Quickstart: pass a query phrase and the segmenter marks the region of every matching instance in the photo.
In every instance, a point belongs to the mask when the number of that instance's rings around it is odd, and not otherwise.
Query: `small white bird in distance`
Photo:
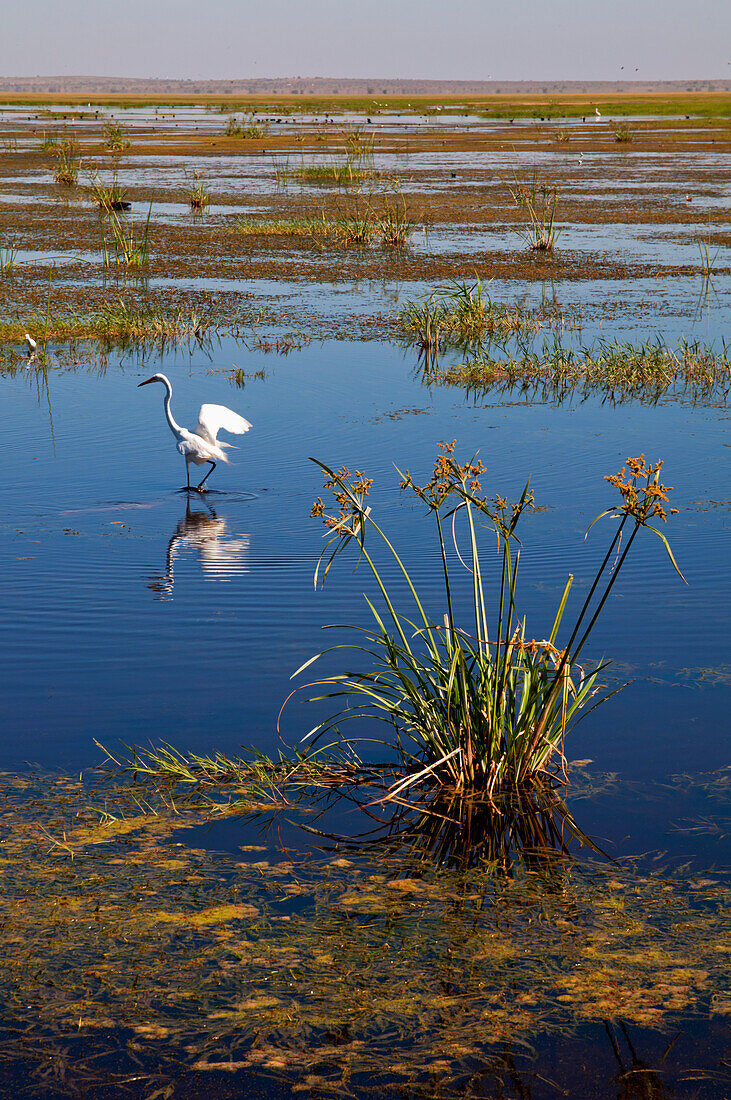
[[[25,336],[25,340],[28,353],[28,356],[32,358],[35,354],[37,349],[37,343],[26,331]]]
[[[597,118],[601,118],[601,114],[598,109],[599,108],[595,108],[595,114]]]
[[[231,445],[217,440],[218,432],[222,430],[235,434],[245,434],[253,425],[235,412],[223,406],[212,404],[201,405],[197,426],[193,432],[179,426],[174,419],[171,412],[172,385],[164,374],[158,373],[139,384],[138,388],[156,382],[162,383],[165,387],[164,410],[170,429],[178,441],[177,448],[186,461],[187,490],[204,491],[203,486],[218,462],[229,463],[223,448]],[[197,486],[190,486],[190,463],[197,465],[210,464],[210,469]]]

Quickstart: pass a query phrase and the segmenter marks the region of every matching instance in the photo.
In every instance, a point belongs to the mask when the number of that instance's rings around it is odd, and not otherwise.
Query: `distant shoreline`
[[[530,96],[590,94],[601,95],[663,95],[685,93],[731,93],[731,79],[717,79],[656,81],[632,80],[604,81],[458,81],[372,78],[366,79],[316,77],[308,78],[242,78],[234,80],[186,80],[85,76],[50,76],[16,77],[0,77],[0,94],[21,95],[206,95],[229,96],[273,95],[334,96],[454,96],[495,95]]]

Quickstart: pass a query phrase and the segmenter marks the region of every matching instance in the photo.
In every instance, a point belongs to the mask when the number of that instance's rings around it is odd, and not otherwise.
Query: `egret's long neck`
[[[166,391],[166,395],[164,401],[165,414],[171,430],[178,440],[181,438],[181,429],[172,416],[171,407],[172,388],[169,382],[165,378],[164,383]]]

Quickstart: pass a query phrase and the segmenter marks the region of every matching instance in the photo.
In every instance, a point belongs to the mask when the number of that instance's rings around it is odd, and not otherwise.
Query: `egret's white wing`
[[[248,431],[252,425],[245,419],[235,412],[223,406],[212,404],[203,404],[200,409],[196,433],[204,439],[215,445],[217,441],[218,431],[223,430],[235,434],[242,434]]]
[[[181,429],[181,439],[177,446],[178,451],[186,458],[190,457],[197,465],[210,461],[219,461],[228,462],[225,454],[215,441],[211,442],[198,433],[189,432],[185,429]]]

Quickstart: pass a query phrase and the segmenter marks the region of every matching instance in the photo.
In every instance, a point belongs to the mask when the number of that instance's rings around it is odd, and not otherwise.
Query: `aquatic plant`
[[[9,274],[13,271],[17,254],[17,249],[14,244],[0,244],[0,276]]]
[[[421,348],[439,347],[440,342],[453,346],[462,346],[487,337],[512,335],[518,333],[533,333],[541,329],[545,322],[541,312],[526,309],[517,304],[511,306],[493,301],[480,278],[476,277],[471,284],[464,280],[442,285],[421,299],[407,302],[398,313],[396,321],[403,333]],[[562,316],[554,313],[550,320],[559,324]]]
[[[700,269],[706,284],[710,283],[711,276],[715,273],[715,264],[720,250],[720,246],[716,247],[714,251],[712,246],[710,224],[708,230],[706,237],[697,242],[698,246],[700,265]]]
[[[41,136],[40,149],[43,152],[54,152],[57,144],[57,136],[53,134],[49,134],[44,131]]]
[[[430,295],[425,299],[418,301],[408,301],[398,313],[398,324],[409,336],[412,341],[423,351],[437,351],[443,331],[449,328],[449,313],[443,303],[435,299]]]
[[[556,184],[540,181],[535,171],[529,181],[521,181],[515,173],[513,183],[506,185],[516,206],[527,211],[530,223],[527,229],[517,231],[532,251],[552,251],[560,231],[555,228],[556,209],[561,188]]]
[[[345,141],[348,157],[352,161],[358,160],[365,161],[372,161],[375,143],[375,136],[367,133],[361,128],[357,127],[343,132],[343,136]]]
[[[492,795],[535,788],[566,778],[564,743],[587,703],[600,692],[597,678],[604,664],[596,663],[588,670],[578,662],[641,528],[658,535],[678,572],[667,538],[650,521],[656,517],[665,523],[669,488],[659,482],[662,463],[648,464],[642,455],[605,480],[619,491],[621,503],[604,511],[590,526],[606,515],[620,521],[566,641],[559,647],[558,637],[574,576],[569,575],[547,637],[531,638],[516,605],[520,547],[516,531],[523,513],[534,505],[528,482],[517,502],[487,497],[480,488],[484,467],[476,458],[461,464],[454,458],[455,442],[440,444],[430,481],[418,486],[408,471],[401,475],[400,488],[413,494],[433,518],[443,578],[444,621],[435,621],[426,611],[402,557],[376,521],[366,500],[373,482],[361,471],[335,470],[317,460],[338,510],[330,513],[320,497],[311,509],[331,533],[315,570],[315,586],[324,581],[335,559],[352,545],[369,568],[380,597],[380,607],[367,598],[374,620],[373,629],[359,629],[364,643],[333,647],[323,653],[346,649],[367,658],[365,666],[314,681],[324,692],[313,699],[343,699],[345,706],[316,725],[305,738],[316,741],[327,735],[352,743],[340,730],[348,721],[381,721],[393,728],[395,747],[406,775],[390,789],[388,797],[399,798],[415,783],[424,782]],[[469,629],[455,620],[453,596],[457,582],[449,568],[445,524],[450,524],[455,552],[470,578],[472,619]],[[486,524],[498,546],[500,582],[495,598],[497,616],[490,622],[477,524]],[[375,536],[408,589],[410,606],[407,613],[397,610],[385,579],[389,573],[378,561],[369,536]],[[465,520],[467,550],[460,549],[456,520]],[[318,653],[297,670],[295,676],[325,654]],[[596,707],[614,692],[593,702]]]
[[[121,124],[112,119],[105,123],[103,128],[104,138],[103,144],[105,148],[115,156],[119,156],[125,149],[129,148],[130,143],[126,136],[124,128]]]
[[[591,1067],[572,1095],[616,1095],[617,1064],[608,1038],[601,1080],[595,1052],[603,1021],[625,1028],[658,1027],[651,1046],[662,1051],[689,1014],[712,1014],[719,1031],[728,1008],[728,968],[722,944],[728,888],[720,874],[685,882],[657,868],[646,874],[596,860],[577,866],[551,846],[551,833],[538,821],[526,840],[549,841],[543,858],[500,875],[499,851],[483,847],[484,858],[469,862],[438,832],[435,816],[384,843],[313,852],[311,831],[304,850],[277,838],[276,793],[254,776],[223,779],[226,760],[202,760],[190,783],[183,758],[179,780],[137,769],[100,776],[3,776],[3,890],[0,899],[0,985],[5,1017],[2,1056],[11,1096],[18,1080],[28,1080],[28,1095],[172,1097],[177,1091],[189,1098],[305,1089],[312,1095],[470,1096],[476,1064],[482,1095],[506,1095],[501,1082],[509,1074],[513,1094],[529,1096],[542,1066],[530,1042],[546,1032],[567,1061],[576,1054],[579,1027],[591,1022]],[[229,853],[200,842],[202,826],[229,817],[243,847]],[[463,816],[462,838],[484,839],[484,815],[499,816],[485,802],[463,810],[445,799],[444,809]],[[662,1063],[664,1083],[689,1066]],[[694,1043],[686,1057],[698,1078],[699,1052]],[[644,1087],[652,1078],[645,1069],[629,1078]],[[312,802],[303,819],[312,826]]]
[[[287,169],[288,178],[296,180],[302,184],[313,183],[333,183],[344,188],[348,188],[361,185],[367,180],[375,178],[375,174],[371,169],[361,166],[359,158],[348,157],[343,161],[332,161],[328,163],[313,165],[301,165],[295,168]]]
[[[104,266],[109,266],[113,263],[118,266],[137,267],[146,266],[149,260],[149,230],[152,204],[150,204],[146,221],[140,234],[136,232],[132,219],[119,214],[115,209],[110,210],[107,222],[111,230],[113,254],[108,246],[104,229],[105,219],[101,218],[102,234],[102,253]]]
[[[377,214],[378,230],[380,237],[380,242],[383,247],[402,248],[407,245],[415,227],[408,215],[405,198],[400,191],[395,190],[393,194],[385,197],[381,207]]]
[[[254,139],[264,137],[266,133],[266,128],[263,124],[255,122],[253,116],[246,120],[241,120],[236,115],[232,115],[227,119],[226,136],[247,139]]]
[[[51,311],[51,294],[49,293],[45,313],[36,313],[14,321],[0,321],[0,343],[21,345],[26,331],[40,335],[36,358],[42,357],[47,341],[52,340],[57,344],[96,341],[105,348],[150,342],[159,347],[169,342],[178,342],[203,338],[216,327],[216,320],[210,312],[200,308],[180,306],[176,311],[165,311],[128,302],[121,298],[103,305],[99,310],[86,314],[74,312],[55,313]],[[49,291],[52,283],[49,277]]]
[[[186,197],[191,210],[200,212],[206,208],[210,202],[210,193],[206,190],[202,181],[202,174],[199,169],[194,169],[192,176],[192,181],[186,191]]]
[[[632,143],[634,140],[634,136],[627,123],[613,123],[612,128],[615,142],[622,143]]]
[[[104,184],[97,173],[92,174],[89,187],[89,192],[93,202],[103,211],[121,210],[126,209],[131,205],[127,199],[127,191],[118,183],[116,170],[109,185]]]
[[[581,388],[586,391],[599,389],[618,398],[658,399],[675,387],[695,397],[717,395],[723,397],[731,388],[731,367],[725,343],[719,351],[698,341],[679,340],[675,346],[668,345],[662,338],[657,337],[638,344],[619,339],[594,341],[590,346],[566,347],[557,339],[535,351],[523,347],[518,354],[498,358],[490,347],[477,347],[470,360],[441,370],[439,377],[442,381],[472,389],[489,389],[495,387],[534,389],[558,395]]]
[[[53,150],[56,161],[56,166],[54,177],[57,183],[66,186],[73,186],[78,182],[80,149],[78,143],[73,137],[59,141],[55,146]]]

